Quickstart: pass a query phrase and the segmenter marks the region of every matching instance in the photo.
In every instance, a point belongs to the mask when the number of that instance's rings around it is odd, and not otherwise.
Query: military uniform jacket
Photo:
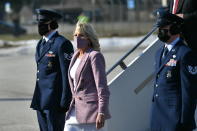
[[[163,63],[159,62],[161,57],[163,48],[159,49],[156,55],[156,70],[155,74],[156,74],[154,89],[152,104],[151,125],[151,131],[182,131],[181,129],[185,129],[184,131],[188,131],[196,127],[195,123],[194,116],[196,105],[195,99],[196,95],[197,81],[197,57],[195,57],[190,48],[183,44],[182,40],[179,40],[165,58]]]
[[[39,53],[39,45],[40,47],[41,40],[38,42],[36,50],[37,75],[37,79],[34,93],[31,105],[31,109],[32,108],[36,110],[42,110],[63,109],[67,109],[69,106],[72,97],[67,77],[69,64],[72,56],[73,51],[73,47],[70,41],[61,36],[57,33],[55,33],[52,37],[51,39],[50,39],[46,42],[42,52],[40,56]]]

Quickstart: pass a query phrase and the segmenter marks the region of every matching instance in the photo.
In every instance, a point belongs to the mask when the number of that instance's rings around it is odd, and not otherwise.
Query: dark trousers
[[[37,109],[37,116],[40,129],[40,131],[62,131],[64,130],[65,120],[65,113],[60,113],[56,111],[52,110],[44,110],[38,111]]]

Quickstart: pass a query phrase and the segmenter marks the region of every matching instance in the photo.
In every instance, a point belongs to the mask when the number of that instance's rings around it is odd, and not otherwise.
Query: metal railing
[[[127,57],[128,56],[133,52],[137,49],[135,48],[138,48],[148,37],[149,39],[150,34],[151,35],[156,31],[157,27],[153,27],[151,31],[140,41],[129,51],[120,59],[108,70],[106,74],[108,75],[118,66],[120,66],[124,71],[127,67],[127,66],[124,62],[124,61]]]

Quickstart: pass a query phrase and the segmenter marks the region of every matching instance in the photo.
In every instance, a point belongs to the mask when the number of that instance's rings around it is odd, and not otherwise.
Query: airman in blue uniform
[[[155,80],[153,97],[152,101],[151,120],[151,131],[191,131],[196,128],[195,120],[194,116],[195,113],[196,103],[195,99],[197,95],[196,91],[197,85],[197,60],[196,53],[192,52],[190,48],[186,46],[180,36],[182,28],[183,19],[175,15],[160,10],[156,13],[158,13],[158,17],[156,25],[159,29],[158,33],[158,37],[163,45],[156,53],[156,63]]]
[[[37,115],[40,129],[40,131],[63,131],[65,122],[65,112],[68,110],[71,99],[72,98],[67,77],[69,64],[73,53],[73,47],[70,41],[58,34],[57,30],[58,26],[57,20],[61,18],[60,14],[54,11],[42,9],[38,9],[36,10],[38,25],[38,31],[42,38],[38,43],[36,48],[36,52],[37,74],[37,79],[34,93],[31,105],[31,109],[32,108],[37,111]]]

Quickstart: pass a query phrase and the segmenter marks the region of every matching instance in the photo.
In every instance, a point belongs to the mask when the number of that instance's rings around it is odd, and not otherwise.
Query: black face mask
[[[169,36],[168,31],[170,30],[166,29],[159,29],[158,36],[159,40],[163,42],[167,42],[170,38],[170,34]]]
[[[39,23],[38,26],[38,33],[42,36],[48,33],[49,32],[48,25],[49,24]]]

